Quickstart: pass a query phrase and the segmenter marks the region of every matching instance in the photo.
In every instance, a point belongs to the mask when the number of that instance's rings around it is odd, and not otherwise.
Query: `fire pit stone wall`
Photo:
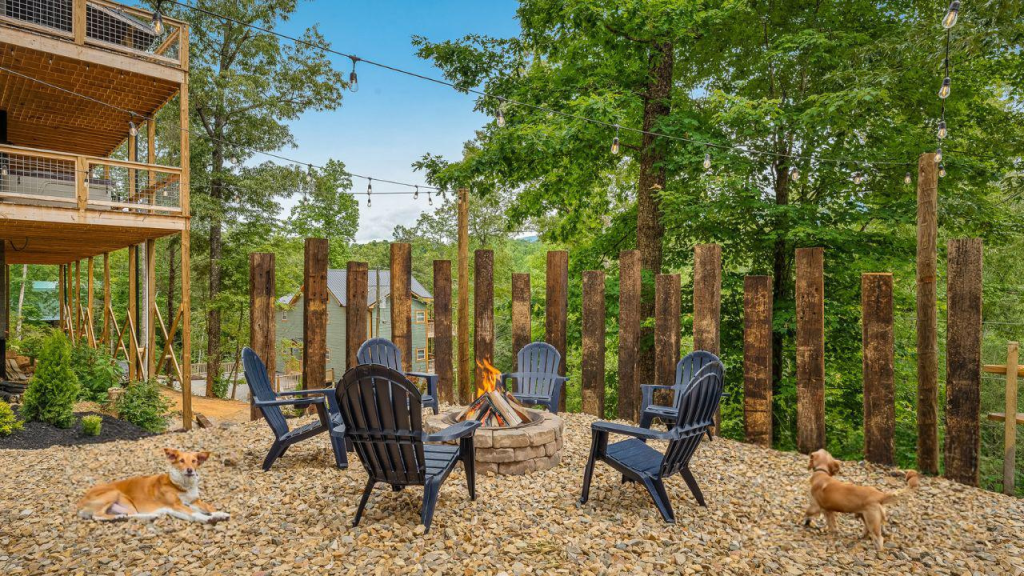
[[[476,469],[478,473],[492,472],[509,475],[520,475],[552,468],[559,464],[563,443],[564,421],[558,416],[545,411],[528,410],[537,417],[538,421],[512,428],[484,427],[478,428],[474,436]],[[431,432],[436,432],[450,425],[446,418],[446,414],[428,416],[424,428]]]

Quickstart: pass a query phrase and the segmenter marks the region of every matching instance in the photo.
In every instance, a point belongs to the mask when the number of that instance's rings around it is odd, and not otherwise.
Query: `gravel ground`
[[[106,443],[121,440],[134,440],[153,435],[130,423],[95,411],[75,411],[76,424],[70,428],[62,429],[46,423],[35,421],[23,423],[23,430],[6,437],[0,437],[0,451],[7,449],[22,450],[33,450],[47,448],[53,446],[65,446]],[[86,436],[82,434],[81,418],[88,415],[99,415],[103,419],[100,436]],[[15,411],[19,412],[19,407],[15,407]]]
[[[566,415],[566,448],[560,466],[524,477],[482,476],[477,478],[477,502],[469,503],[460,469],[443,486],[431,533],[423,536],[419,520],[420,489],[396,493],[379,485],[358,529],[350,526],[366,476],[355,458],[348,472],[333,469],[325,435],[292,447],[269,474],[258,469],[271,437],[262,422],[95,446],[56,447],[31,453],[0,449],[0,574],[531,574],[546,573],[577,574],[884,574],[1015,575],[1024,572],[1024,501],[931,478],[908,500],[890,508],[885,552],[876,554],[854,517],[841,517],[838,535],[800,525],[807,487],[806,457],[768,450],[726,440],[707,442],[698,450],[692,466],[710,507],[698,508],[679,476],[667,483],[679,523],[665,525],[641,487],[622,484],[610,468],[599,464],[588,505],[576,505],[589,444],[590,416]],[[163,468],[161,448],[169,443],[181,449],[209,449],[216,454],[203,468],[203,499],[232,514],[231,520],[210,526],[163,518],[153,522],[96,523],[76,518],[73,504],[90,485],[133,474],[154,474]],[[903,485],[889,470],[849,462],[841,473],[844,479],[889,489]]]

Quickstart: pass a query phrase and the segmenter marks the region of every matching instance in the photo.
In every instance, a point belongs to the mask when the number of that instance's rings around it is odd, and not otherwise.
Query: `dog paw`
[[[217,511],[219,512],[214,512],[210,515],[212,520],[216,522],[230,519],[230,514],[225,512],[221,512]]]

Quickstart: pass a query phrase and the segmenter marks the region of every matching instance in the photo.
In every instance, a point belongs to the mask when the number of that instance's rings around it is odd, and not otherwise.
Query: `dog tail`
[[[920,476],[918,472],[913,470],[910,470],[905,473],[906,487],[891,493],[886,493],[881,502],[882,504],[886,504],[900,501],[920,486]]]

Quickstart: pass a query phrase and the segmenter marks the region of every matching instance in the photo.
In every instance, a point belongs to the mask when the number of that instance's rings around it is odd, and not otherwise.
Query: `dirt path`
[[[245,402],[215,398],[209,398],[192,395],[192,412],[204,415],[216,426],[224,422],[237,423],[244,423],[249,421],[249,405]],[[182,397],[180,391],[165,388],[160,391],[167,399],[173,403],[171,410],[175,413],[170,428],[173,430],[181,427],[180,413],[182,404]]]

